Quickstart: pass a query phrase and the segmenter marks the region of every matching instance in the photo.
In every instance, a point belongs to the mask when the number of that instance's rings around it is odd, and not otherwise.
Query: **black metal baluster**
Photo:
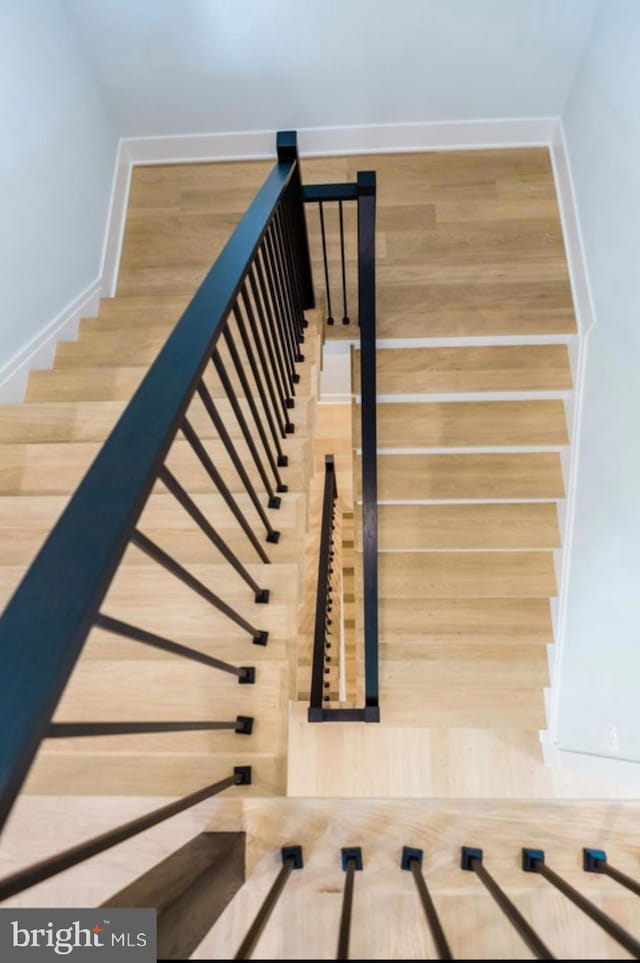
[[[212,526],[202,512],[166,466],[160,470],[159,478],[203,532],[220,552],[225,559],[234,569],[254,592],[256,602],[263,603],[269,602],[269,591],[261,588],[236,556]]]
[[[411,871],[425,915],[429,929],[435,945],[438,959],[443,960],[450,960],[454,959],[422,872],[423,850],[405,846],[402,851],[401,860],[401,869]]]
[[[277,258],[273,233],[273,220],[265,233],[265,247],[270,263],[275,286],[283,320],[283,325],[290,349],[292,358],[294,363],[304,359],[299,355],[294,318],[290,311],[286,295],[282,270]]]
[[[293,870],[303,869],[303,852],[301,846],[296,845],[281,848],[282,866],[258,913],[234,957],[235,960],[246,960],[250,958],[281,894]]]
[[[271,252],[269,234],[268,229],[264,236],[261,251],[267,280],[271,297],[274,313],[278,321],[281,335],[281,341],[287,357],[287,362],[290,372],[290,376],[295,384],[300,380],[295,371],[295,345],[281,301],[274,264]]]
[[[112,735],[170,732],[195,731],[230,730],[236,733],[251,735],[253,726],[253,718],[246,716],[238,716],[232,721],[173,721],[151,722],[124,721],[116,722],[55,722],[50,724],[46,737],[51,738],[86,737]]]
[[[272,412],[269,413],[269,419],[274,438],[277,454],[277,463],[279,467],[287,467],[288,459],[282,450],[280,438],[286,438],[286,423],[288,419],[283,401],[278,398],[278,387],[274,369],[273,359],[270,353],[270,346],[264,337],[264,329],[260,330],[256,318],[256,313],[262,309],[257,306],[255,311],[245,283],[241,292],[245,313],[262,368],[264,379],[271,402]]]
[[[260,273],[259,264],[255,262],[249,274],[249,280],[260,326],[279,392],[283,415],[283,429],[285,434],[293,431],[294,427],[289,420],[288,410],[294,406],[294,402],[289,390],[288,379],[284,363],[276,337],[275,323],[271,317],[264,288],[264,278],[260,284],[260,289],[255,275]]]
[[[95,619],[94,625],[106,631],[159,649],[188,659],[237,677],[240,684],[254,684],[256,675],[256,671],[254,666],[237,667],[228,663],[130,624],[111,617],[99,611]]]
[[[631,877],[612,866],[608,863],[606,851],[588,848],[583,848],[583,868],[585,872],[594,873],[598,873],[602,875],[606,875],[635,894],[640,896],[640,883]]]
[[[225,424],[220,415],[214,401],[205,384],[202,380],[197,389],[198,394],[210,418],[243,485],[267,533],[267,541],[275,544],[280,537],[280,532],[274,531],[251,480],[248,475]],[[210,467],[219,475],[217,470],[208,455],[200,439],[196,437],[194,444],[198,445],[195,454],[206,458]],[[202,463],[207,467],[204,461]]]
[[[345,250],[343,212],[343,201],[339,199],[339,226],[340,236],[341,258],[342,289],[343,295],[343,314],[342,323],[346,325],[351,322],[348,315],[347,298],[346,271]]]
[[[248,334],[241,311],[236,303],[233,312],[244,349],[261,401],[266,421],[272,436],[276,452],[274,457],[265,432],[261,437],[267,458],[275,479],[278,491],[286,491],[286,486],[284,486],[278,469],[284,456],[270,406],[264,387],[259,367]],[[264,365],[262,369],[263,375],[265,371]]]
[[[342,867],[346,874],[345,881],[336,958],[338,960],[348,960],[354,886],[355,880],[355,872],[363,869],[362,851],[360,847],[350,847],[341,849]]]
[[[0,880],[0,901],[5,900],[132,837],[201,802],[235,785],[251,785],[251,766],[236,766],[233,771],[233,775],[210,785],[106,832],[18,871]]]
[[[294,284],[294,292],[301,322],[302,329],[309,327],[304,315],[304,297],[302,289],[302,279],[299,273],[298,260],[295,247],[294,213],[293,208],[294,202],[291,191],[287,190],[279,209],[283,223],[283,234],[289,257]]]
[[[150,539],[136,528],[131,535],[131,541],[142,551],[172,574],[232,621],[251,635],[254,643],[263,645],[267,643],[268,633],[257,629],[170,556]]]
[[[589,900],[546,865],[544,851],[526,848],[522,849],[522,869],[526,872],[532,872],[540,874],[557,889],[561,892],[615,940],[637,959],[640,959],[640,943],[619,924]]]
[[[283,288],[289,308],[295,339],[298,345],[304,342],[304,335],[302,321],[302,313],[297,298],[294,277],[284,235],[282,205],[275,211],[272,221],[274,248],[280,268]]]
[[[267,495],[269,508],[276,509],[280,507],[281,500],[276,497],[273,487],[258,451],[254,438],[241,407],[240,402],[220,355],[217,349],[212,356],[212,361],[225,390],[227,398],[230,403]],[[256,422],[259,426],[258,432],[268,459],[270,453],[264,432],[240,358],[228,328],[226,328],[223,335],[226,344],[230,351],[232,364],[240,382],[240,386],[245,395],[245,399]],[[233,449],[236,450],[228,431],[227,436]]]
[[[474,872],[491,895],[511,924],[537,959],[548,960],[556,959],[555,957],[490,874],[484,866],[483,861],[483,850],[469,847],[461,847],[461,869]]]
[[[364,608],[365,670],[365,721],[378,722],[380,718],[379,701],[378,634],[378,555],[377,532],[377,431],[375,245],[376,177],[375,172],[357,172],[358,205],[358,309],[360,328],[361,441],[362,499],[362,556]]]
[[[181,429],[203,467],[224,499],[227,505],[240,525],[263,562],[267,565],[270,560],[238,505],[226,483],[215,466],[208,453],[185,415],[182,424]],[[270,524],[266,518],[267,541],[277,542],[277,538],[270,538],[271,528]],[[258,511],[262,520],[263,509],[258,500]]]
[[[327,307],[327,314],[326,323],[330,325],[334,325],[334,319],[332,313],[328,263],[324,215],[323,206],[323,201],[318,201],[320,221],[322,247],[324,270]]]
[[[285,389],[284,393],[286,409],[293,408],[295,404],[294,372],[291,370],[282,328],[277,319],[277,310],[272,299],[269,280],[266,274],[266,263],[262,249],[256,255],[254,263],[266,316]]]

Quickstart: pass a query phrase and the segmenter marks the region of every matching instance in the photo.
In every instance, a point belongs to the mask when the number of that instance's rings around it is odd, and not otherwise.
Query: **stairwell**
[[[362,700],[358,357],[353,346],[352,404],[317,405],[322,338],[351,341],[356,320],[355,291],[350,289],[351,325],[325,328],[321,311],[310,312],[283,477],[289,489],[267,518],[282,534],[263,565],[184,441],[175,441],[167,464],[271,599],[259,605],[160,482],[143,512],[139,528],[270,636],[266,647],[253,645],[246,634],[131,546],[112,585],[102,611],[236,665],[256,666],[255,685],[94,628],[58,708],[56,721],[183,720],[253,716],[253,732],[181,732],[45,740],[2,839],[1,871],[10,871],[225,775],[237,763],[252,765],[253,786],[239,787],[10,900],[7,905],[99,905],[202,830],[247,832],[246,882],[192,958],[230,958],[272,884],[280,845],[301,843],[309,868],[291,883],[259,946],[260,959],[331,958],[343,879],[336,856],[340,845],[363,845],[367,875],[355,892],[352,958],[425,958],[434,951],[409,877],[396,867],[401,845],[424,845],[435,899],[458,958],[520,958],[525,950],[474,881],[458,870],[459,845],[491,845],[494,865],[524,911],[569,958],[620,957],[619,947],[517,868],[518,847],[534,842],[550,850],[563,873],[632,930],[637,927],[632,898],[608,891],[606,879],[582,880],[575,854],[584,843],[607,844],[621,852],[638,816],[627,790],[544,768],[540,747],[559,572],[573,392],[570,359],[576,332],[553,183],[546,150],[308,159],[303,162],[305,181],[346,181],[364,166],[378,170],[378,420],[381,724],[309,724],[306,719],[321,472],[325,453],[336,454],[341,520],[347,699]],[[101,302],[98,318],[83,320],[77,343],[59,345],[53,370],[31,373],[25,404],[0,406],[0,604],[7,600],[270,166],[260,162],[139,168],[134,172],[117,296]],[[188,414],[245,514],[253,508],[197,397]],[[263,502],[266,488],[235,425],[232,435]],[[212,369],[205,383],[232,426],[226,395]],[[315,280],[322,276],[313,225]],[[620,860],[633,873],[632,856]]]

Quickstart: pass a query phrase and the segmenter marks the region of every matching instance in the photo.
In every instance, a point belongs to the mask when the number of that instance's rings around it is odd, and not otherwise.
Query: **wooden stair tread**
[[[30,563],[70,499],[65,495],[14,495],[0,497],[0,527],[4,540],[1,565],[17,565]],[[205,534],[199,529],[171,494],[151,494],[140,518],[139,527],[153,540],[162,545],[164,549],[184,563],[211,563],[220,558],[218,551]],[[302,537],[306,504],[305,495],[292,492],[283,497],[279,511],[273,514],[273,520],[281,534],[279,543],[264,545],[272,562],[297,562],[300,548],[298,539]],[[201,493],[194,496],[194,501],[223,540],[243,563],[255,563],[258,559],[255,549],[229,511],[221,496]],[[125,553],[122,564],[156,564],[140,552]],[[253,510],[247,497],[239,493],[237,499],[242,511],[252,517]]]
[[[446,552],[428,553],[382,553],[379,557],[379,590],[380,604],[383,608],[387,598],[400,599],[423,597],[533,597],[552,596],[556,594],[555,570],[552,552]]]
[[[551,446],[566,445],[568,441],[564,406],[561,400],[532,400],[534,401],[446,402],[377,404],[378,448],[385,449],[420,447],[454,447]],[[361,446],[360,418],[355,416],[353,425],[354,445]],[[357,405],[353,410],[359,412]]]
[[[104,441],[127,406],[128,399],[116,400],[67,400],[0,405],[0,444],[14,444],[77,441]],[[201,438],[217,438],[217,433],[210,417],[198,399],[194,399],[188,410],[189,420]],[[304,417],[307,413],[306,404],[291,412],[291,419],[296,426],[296,431],[284,438],[277,432],[282,449],[286,451],[302,437],[307,437],[308,429]],[[229,402],[220,398],[217,402],[217,409],[233,439],[239,439],[243,437],[237,420]],[[260,444],[252,414],[245,399],[240,399],[240,405],[258,445]],[[258,410],[272,450],[274,446],[269,426],[260,405]],[[278,422],[274,420],[278,431]]]
[[[381,551],[397,551],[415,549],[512,549],[557,548],[560,542],[556,504],[552,502],[525,503],[398,505],[379,505],[378,510],[378,546]],[[361,510],[358,506],[355,545],[361,552],[362,539],[361,528]]]
[[[397,394],[489,391],[571,390],[572,382],[567,346],[562,344],[544,345],[501,345],[457,347],[377,349],[377,392],[382,395]],[[354,388],[359,391],[359,352],[356,352],[356,362],[353,367],[355,383]]]
[[[68,367],[31,372],[26,390],[26,403],[125,401],[130,400],[149,368],[149,364],[135,362],[128,357],[126,365],[115,360],[111,363],[92,366],[89,362]],[[297,424],[307,423],[309,416],[310,397],[315,398],[315,373],[296,385],[295,406],[289,411],[290,419]],[[205,381],[212,397],[226,400],[226,396],[211,368],[205,375]],[[236,378],[231,378],[239,397],[243,399],[244,393]]]
[[[489,647],[482,644],[453,646],[445,646],[441,643],[435,646],[426,645],[410,656],[400,647],[385,647],[381,655],[380,679],[383,692],[410,689],[421,685],[426,693],[430,693],[433,686],[471,687],[485,685],[492,688],[509,690],[513,687],[539,690],[548,684],[549,674],[546,653],[543,647],[517,646],[507,647],[498,645]]]
[[[61,494],[70,492],[76,488],[101,447],[98,442],[72,442],[46,443],[30,444],[5,444],[0,449],[0,492],[6,494],[22,492],[26,493]],[[173,444],[165,461],[189,493],[211,491],[214,486],[187,441],[178,438]],[[293,490],[304,490],[308,471],[307,442],[302,438],[288,444],[289,466],[281,471],[283,480]],[[205,446],[232,491],[245,490],[225,451],[222,443],[216,440],[205,440]],[[245,467],[258,490],[263,491],[263,486],[253,462],[244,456]],[[160,482],[156,482],[154,491],[166,491]]]
[[[466,642],[488,644],[498,643],[509,646],[519,644],[543,645],[554,641],[549,602],[546,598],[516,598],[512,597],[472,598],[427,598],[421,595],[413,598],[386,598],[379,611],[380,640],[388,646],[437,642],[450,643]]]
[[[252,752],[247,744],[244,748],[231,745],[228,752],[148,752],[143,749],[127,752],[77,752],[55,751],[45,743],[29,773],[24,789],[26,794],[73,796],[110,796],[117,795],[140,796],[183,796],[230,775],[235,765],[252,765],[252,786],[227,790],[235,796],[258,793],[263,796],[280,795],[283,775],[283,759],[275,753]]]
[[[297,601],[298,583],[293,576],[297,574],[297,565],[274,563],[267,565],[258,562],[246,565],[247,570],[262,588],[268,588],[271,594],[269,604],[255,603],[252,590],[224,560],[214,563],[184,563],[190,573],[245,614],[250,611],[258,621],[273,602],[292,604]],[[109,605],[147,605],[150,617],[154,618],[154,606],[180,608],[184,598],[191,600],[193,606],[203,607],[206,612],[211,612],[211,604],[198,596],[178,579],[159,565],[135,564],[140,551],[134,545],[125,550],[134,556],[129,564],[115,575],[105,599],[105,612]],[[0,604],[5,604],[13,587],[26,572],[25,566],[1,565],[0,570]]]
[[[512,685],[507,687],[469,684],[455,685],[451,683],[439,690],[423,683],[412,685],[381,686],[380,698],[381,718],[385,726],[394,726],[470,728],[486,728],[493,729],[505,727],[528,729],[543,729],[546,724],[545,709],[542,689],[534,686],[519,687]]]
[[[564,484],[559,453],[533,453],[384,455],[378,456],[378,498],[384,500],[449,499],[552,499],[564,497]],[[360,471],[356,471],[356,481],[359,485]]]

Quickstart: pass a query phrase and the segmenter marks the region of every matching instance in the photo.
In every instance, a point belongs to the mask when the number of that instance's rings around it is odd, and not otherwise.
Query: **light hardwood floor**
[[[355,180],[357,170],[377,171],[377,305],[378,337],[387,338],[438,336],[573,333],[576,329],[549,154],[546,149],[526,149],[365,155],[303,160],[304,182]],[[329,337],[349,337],[349,327],[339,324],[342,316],[337,212],[327,205],[326,218],[332,286],[332,308],[338,322],[329,332]],[[348,286],[349,316],[357,318],[355,282],[355,217],[352,205],[345,205],[346,254],[349,264]],[[321,279],[322,267],[318,217],[312,212],[310,226],[315,277]]]

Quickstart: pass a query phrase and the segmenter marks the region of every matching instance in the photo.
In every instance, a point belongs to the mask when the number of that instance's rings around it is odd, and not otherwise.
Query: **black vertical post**
[[[340,923],[336,960],[348,960],[354,886],[355,880],[355,872],[363,869],[362,851],[360,847],[351,847],[341,849],[342,867],[346,874],[343,895],[343,900]]]
[[[380,721],[378,665],[378,570],[377,547],[377,479],[376,350],[375,238],[376,172],[357,172],[358,209],[358,295],[360,334],[360,351],[362,478],[362,514],[365,671],[365,721],[376,722]]]
[[[234,957],[235,960],[246,960],[250,958],[253,951],[293,870],[303,868],[303,854],[301,846],[290,846],[281,848],[282,867],[275,880],[246,935]]]
[[[331,301],[331,290],[329,274],[327,246],[323,203],[321,199],[318,203],[323,260],[325,282],[326,304],[326,322],[329,326],[334,324]]]
[[[342,285],[343,297],[343,313],[342,324],[349,324],[347,301],[346,267],[345,254],[344,224],[343,211],[343,201],[339,199],[339,226],[340,236]]]
[[[298,274],[301,281],[301,291],[303,299],[303,308],[313,308],[315,303],[314,297],[310,254],[302,191],[299,156],[297,146],[297,133],[293,131],[278,131],[276,144],[278,161],[286,163],[296,162],[289,184],[290,195],[293,199],[291,211],[292,215],[294,235],[294,244],[297,261]]]
[[[610,936],[626,949],[635,959],[640,959],[640,942],[636,939],[614,920],[546,865],[544,851],[535,849],[523,848],[522,853],[522,869],[526,872],[534,872],[542,876],[569,899]]]
[[[461,854],[461,869],[474,872],[537,959],[548,960],[555,959],[555,957],[486,869],[483,863],[483,850],[469,847],[462,847]]]
[[[438,960],[454,960],[453,956],[422,872],[423,850],[405,846],[402,851],[401,858],[401,869],[411,871],[436,950]]]
[[[635,894],[640,896],[640,883],[609,864],[607,860],[607,855],[603,850],[599,850],[588,848],[583,848],[583,868],[585,872],[594,873],[598,873],[602,875],[606,875]]]

